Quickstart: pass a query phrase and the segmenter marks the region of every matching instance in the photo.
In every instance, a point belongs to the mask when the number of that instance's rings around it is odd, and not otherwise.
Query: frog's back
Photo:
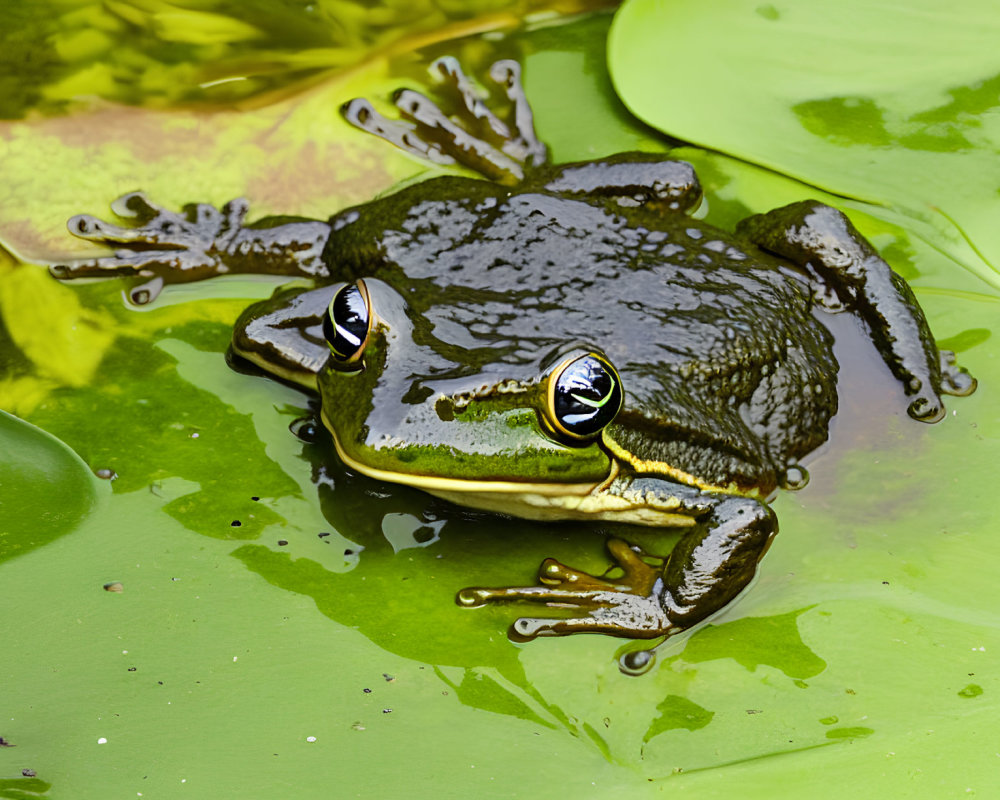
[[[785,265],[728,233],[679,214],[655,214],[539,192],[514,192],[477,179],[445,178],[425,182],[356,211],[359,216],[332,237],[335,257],[350,264],[355,277],[374,275],[396,286],[428,325],[440,353],[463,351],[455,370],[530,378],[547,355],[569,341],[601,348],[619,370],[627,394],[625,414],[653,460],[663,460],[711,482],[772,486],[788,461],[804,455],[825,441],[828,421],[836,409],[835,366],[829,332],[813,318],[805,286],[787,274]]]

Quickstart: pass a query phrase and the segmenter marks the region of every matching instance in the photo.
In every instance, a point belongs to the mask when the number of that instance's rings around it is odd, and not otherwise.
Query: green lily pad
[[[716,2],[629,0],[617,14],[609,39],[609,66],[618,95],[638,117],[670,135],[775,170],[832,193],[871,204],[875,215],[907,225],[911,231],[994,287],[1000,287],[1000,198],[997,193],[996,167],[1000,146],[1000,60],[994,28],[995,6],[988,0],[959,0],[945,4],[929,0],[895,4],[874,4],[856,0],[834,5],[800,0],[772,4],[746,0]]]
[[[63,325],[46,326],[38,308],[19,316],[20,297],[41,296],[43,270],[3,301],[4,325],[18,332],[0,341],[15,357],[3,388],[19,389],[25,417],[63,439],[93,464],[115,466],[114,491],[68,537],[0,566],[4,600],[3,686],[10,689],[0,734],[17,747],[0,748],[0,774],[13,776],[29,765],[45,783],[22,788],[75,796],[384,796],[460,793],[484,796],[647,796],[774,797],[776,787],[807,796],[989,793],[995,779],[996,748],[991,736],[1000,690],[990,659],[1000,646],[993,474],[1000,429],[988,387],[1000,383],[992,336],[998,308],[995,294],[940,253],[902,213],[832,194],[719,153],[683,147],[673,154],[695,164],[706,188],[709,221],[729,229],[744,215],[807,196],[837,203],[913,283],[936,331],[981,381],[980,393],[950,402],[947,421],[924,427],[906,417],[900,392],[848,315],[831,316],[842,364],[841,407],[829,445],[810,463],[811,485],[774,502],[782,528],[749,591],[706,626],[668,642],[647,675],[629,678],[617,668],[621,642],[596,635],[514,644],[505,633],[518,608],[461,609],[452,600],[463,585],[529,583],[546,555],[590,571],[606,568],[605,533],[628,534],[652,551],[668,550],[674,535],[573,524],[534,524],[463,511],[418,492],[363,478],[338,465],[327,438],[303,445],[287,425],[312,409],[298,390],[226,367],[227,330],[243,305],[270,293],[275,283],[225,280],[170,289],[142,312],[123,306],[118,282],[57,286],[79,303],[55,300],[60,313],[101,325],[85,380],[78,380],[67,357],[44,373],[47,359],[68,349]],[[382,99],[400,82],[421,85],[424,65],[446,48],[433,48],[316,85],[310,92],[259,107],[208,114],[114,108],[3,126],[8,158],[0,161],[0,236],[22,255],[51,258],[79,247],[65,233],[65,218],[76,212],[102,213],[116,193],[141,187],[168,205],[248,195],[255,213],[329,214],[427,168],[337,122],[338,103],[360,93]],[[513,55],[522,59],[541,134],[559,159],[586,158],[635,147],[665,150],[672,142],[627,117],[603,70],[605,18],[591,18],[512,39],[470,37],[447,46],[470,64]],[[101,590],[109,579],[122,583],[121,594]]]
[[[84,462],[65,444],[39,428],[0,410],[0,508],[0,562],[34,550],[74,530],[93,510],[100,495],[98,481]]]

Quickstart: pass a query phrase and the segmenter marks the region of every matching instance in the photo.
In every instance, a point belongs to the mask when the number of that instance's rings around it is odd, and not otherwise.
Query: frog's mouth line
[[[694,523],[690,517],[676,513],[676,506],[662,508],[611,494],[605,490],[619,472],[619,462],[612,457],[610,473],[603,481],[583,483],[537,483],[434,477],[395,472],[370,467],[354,459],[346,453],[325,414],[321,411],[322,421],[331,434],[338,456],[348,468],[375,479],[414,487],[458,505],[535,520],[580,520],[621,522],[650,526],[688,526]]]

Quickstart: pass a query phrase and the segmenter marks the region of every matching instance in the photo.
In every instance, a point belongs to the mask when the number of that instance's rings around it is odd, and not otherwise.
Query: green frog
[[[232,351],[280,378],[316,392],[339,458],[350,468],[378,479],[410,485],[465,506],[528,519],[609,521],[684,529],[678,544],[660,559],[616,537],[607,544],[618,569],[594,576],[548,558],[538,571],[538,585],[505,588],[469,587],[457,593],[463,606],[518,600],[578,610],[568,618],[522,617],[511,628],[516,638],[596,632],[636,638],[666,637],[689,628],[729,603],[748,584],[778,528],[768,500],[778,488],[799,489],[808,478],[800,460],[824,443],[837,406],[837,364],[821,312],[846,307],[861,317],[916,420],[935,423],[944,413],[941,394],[966,395],[976,384],[947,351],[939,351],[910,289],[838,210],[812,200],[746,219],[730,234],[689,216],[702,199],[692,166],[658,154],[626,153],[596,161],[553,165],[536,135],[516,62],[497,62],[489,75],[509,99],[510,121],[495,113],[452,58],[434,63],[449,109],[410,89],[395,95],[401,119],[383,118],[366,99],[353,100],[342,109],[349,121],[427,160],[471,166],[482,178],[447,176],[427,179],[322,221],[284,218],[246,224],[246,201],[169,211],[134,192],[112,206],[132,224],[120,226],[82,215],[68,222],[77,236],[118,247],[114,254],[53,267],[57,278],[133,273],[148,280],[131,292],[134,302],[147,302],[166,283],[240,272],[267,272],[311,278],[314,288],[282,290],[243,313],[232,337]]]

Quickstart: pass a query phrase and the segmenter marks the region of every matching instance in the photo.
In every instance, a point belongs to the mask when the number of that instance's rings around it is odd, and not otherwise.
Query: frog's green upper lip
[[[530,493],[553,497],[584,496],[592,493],[608,480],[577,483],[538,483],[484,479],[470,479],[396,472],[371,467],[351,457],[342,446],[337,436],[336,431],[323,408],[321,412],[322,421],[330,432],[339,457],[346,466],[375,479],[396,483],[400,483],[431,492],[465,493],[516,494]],[[616,462],[612,458],[609,478],[616,470]]]

